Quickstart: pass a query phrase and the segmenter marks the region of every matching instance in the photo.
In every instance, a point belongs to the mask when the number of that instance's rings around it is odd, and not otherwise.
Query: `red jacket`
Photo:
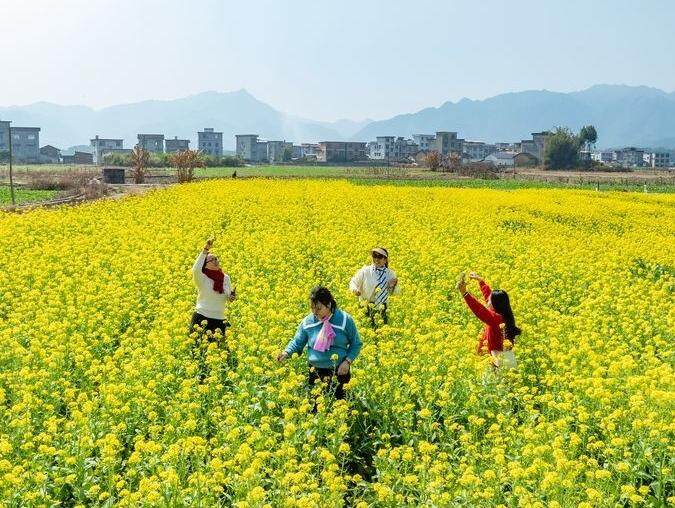
[[[504,323],[502,316],[493,310],[486,307],[469,293],[467,293],[464,298],[468,306],[477,318],[481,320],[485,324],[483,336],[478,345],[477,352],[481,354],[487,345],[487,352],[496,351],[503,351],[503,333],[500,325]],[[492,292],[490,288],[485,282],[481,281],[479,283],[481,291],[486,302],[487,302]]]

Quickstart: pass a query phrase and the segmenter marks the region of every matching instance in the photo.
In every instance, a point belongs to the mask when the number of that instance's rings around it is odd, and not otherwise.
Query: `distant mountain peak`
[[[289,115],[261,101],[244,88],[231,91],[209,90],[178,99],[149,100],[94,110],[85,106],[62,106],[45,101],[25,106],[0,107],[0,118],[12,121],[14,126],[40,126],[40,145],[67,146],[85,144],[97,134],[103,137],[123,138],[127,147],[134,146],[138,132],[156,132],[193,140],[191,146],[196,146],[197,132],[207,126],[223,132],[224,149],[233,148],[235,133],[255,132],[265,139],[285,139],[296,143],[349,139],[368,141],[382,135],[410,136],[419,132],[432,133],[438,130],[457,131],[460,137],[493,142],[526,139],[533,132],[550,129],[557,125],[566,126],[575,130],[586,124],[594,124],[598,131],[598,147],[629,145],[644,146],[675,139],[675,92],[667,93],[653,87],[623,85],[599,84],[580,91],[567,93],[544,90],[514,91],[482,99],[461,98],[458,102],[447,101],[440,105],[378,121],[342,119],[330,122],[312,120]]]
[[[665,139],[675,139],[675,93],[668,94],[654,87],[600,84],[577,92],[566,93],[547,90],[529,90],[505,93],[481,100],[462,99],[455,103],[448,101],[437,107],[429,107],[413,113],[400,114],[388,119],[371,123],[352,136],[354,140],[369,140],[378,135],[391,135],[410,136],[418,132],[433,132],[439,130],[457,131],[460,137],[491,142],[509,142],[529,138],[532,132],[551,129],[556,126],[565,126],[575,130],[590,123],[598,129],[598,147],[629,145],[648,146]]]

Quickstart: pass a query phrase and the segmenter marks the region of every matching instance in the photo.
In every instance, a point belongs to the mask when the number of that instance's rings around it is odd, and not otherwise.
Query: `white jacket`
[[[357,291],[361,292],[359,298],[370,302],[375,302],[377,285],[377,275],[375,270],[375,266],[371,264],[363,267],[354,275],[350,281],[349,287],[352,292]],[[395,272],[387,267],[386,281],[390,281],[392,279],[396,278]],[[400,284],[397,284],[390,294],[396,295],[400,293]]]
[[[213,289],[214,281],[207,276],[201,271],[206,257],[206,253],[202,251],[197,258],[192,268],[192,272],[193,280],[198,291],[196,307],[196,312],[210,319],[225,320],[225,308],[231,294],[231,285],[230,278],[226,273],[224,276],[223,288],[224,290],[222,294]]]

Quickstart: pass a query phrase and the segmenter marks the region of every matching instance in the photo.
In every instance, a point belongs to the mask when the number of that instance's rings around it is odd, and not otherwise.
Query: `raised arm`
[[[208,252],[207,250],[202,250],[197,257],[192,267],[192,274],[195,279],[202,271],[205,259]]]
[[[308,335],[303,327],[302,321],[298,327],[295,335],[293,339],[289,342],[284,351],[288,356],[292,356],[294,353],[301,354],[308,341]]]
[[[485,301],[487,302],[490,296],[492,291],[490,287],[481,276],[480,276],[475,272],[471,272],[469,276],[470,278],[475,280],[478,282],[480,289]]]
[[[470,309],[478,319],[487,324],[492,325],[499,326],[501,320],[498,314],[488,309],[472,295],[468,292],[464,294],[464,299]]]
[[[193,265],[192,270],[193,277],[196,279],[201,272],[207,255],[209,251],[213,244],[214,238],[208,238],[202,250],[197,257]]]
[[[486,302],[487,302],[490,296],[492,291],[490,287],[483,279],[479,280],[479,286],[482,294]]]

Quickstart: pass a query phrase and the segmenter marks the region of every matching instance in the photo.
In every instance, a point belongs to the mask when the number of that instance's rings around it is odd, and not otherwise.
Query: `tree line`
[[[561,169],[574,169],[591,165],[589,160],[580,160],[580,150],[590,151],[591,146],[597,141],[597,131],[593,125],[582,126],[578,134],[574,134],[568,127],[557,127],[547,140],[544,155],[544,164],[545,168],[554,170]]]
[[[186,151],[199,153],[205,167],[239,167],[244,165],[243,161],[238,157],[229,155],[219,156],[215,156],[207,155],[200,151],[187,149]],[[110,166],[133,167],[133,151],[128,153],[105,153],[102,161],[104,165]],[[174,167],[172,161],[173,153],[152,153],[148,152],[147,168],[159,168]]]

